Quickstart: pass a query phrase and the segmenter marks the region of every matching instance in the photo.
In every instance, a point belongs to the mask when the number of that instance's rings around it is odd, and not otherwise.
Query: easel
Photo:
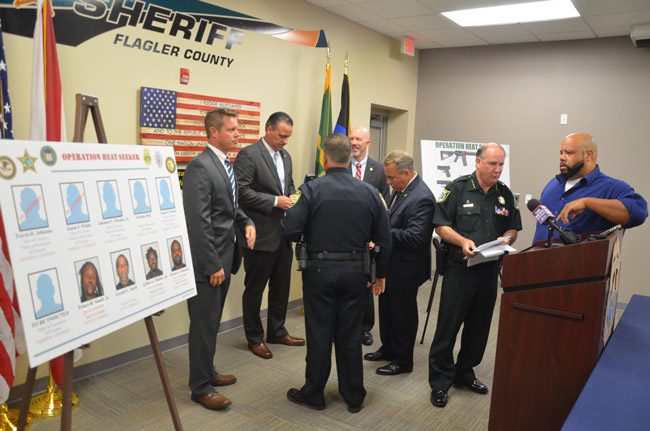
[[[76,98],[75,128],[73,142],[82,142],[89,110],[92,115],[99,143],[108,143],[99,110],[98,98],[77,93]],[[167,402],[174,426],[175,431],[182,431],[182,427],[173,395],[157,335],[153,321],[152,316],[147,316],[144,320]],[[73,364],[74,350],[63,354],[63,374],[61,431],[71,431],[72,413],[73,371]],[[33,391],[37,367],[29,368],[25,385],[25,394],[23,398],[17,427],[18,431],[23,431],[26,425],[28,412]],[[161,311],[153,315],[161,315]]]
[[[431,311],[434,296],[437,285],[438,279],[440,274],[437,265],[437,258],[436,261],[436,268],[434,273],[434,277],[432,283],[430,295],[428,301],[426,312],[427,313],[420,342],[420,344],[423,344]],[[440,247],[440,240],[436,238],[433,239],[434,250],[436,255]]]

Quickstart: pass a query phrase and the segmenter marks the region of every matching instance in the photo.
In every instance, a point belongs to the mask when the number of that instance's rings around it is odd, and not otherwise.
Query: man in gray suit
[[[218,373],[214,366],[216,340],[224,304],[230,281],[230,274],[236,272],[241,262],[237,234],[244,233],[247,247],[252,249],[255,243],[256,231],[253,223],[237,205],[237,185],[232,165],[226,153],[236,146],[239,134],[236,112],[224,109],[216,109],[207,113],[204,122],[208,143],[205,150],[194,158],[188,165],[184,177],[183,200],[197,290],[197,295],[188,300],[190,323],[188,339],[191,399],[209,409],[223,409],[230,405],[231,401],[215,391],[213,387],[230,385],[236,382],[235,376]]]
[[[256,144],[243,148],[239,153],[235,162],[235,168],[240,194],[240,206],[255,223],[258,233],[255,250],[243,250],[245,274],[245,288],[242,299],[243,317],[244,327],[249,349],[256,355],[269,360],[273,354],[264,342],[264,331],[260,315],[260,309],[265,286],[269,285],[268,302],[267,343],[300,346],[305,344],[304,339],[290,336],[284,326],[290,287],[290,277],[293,253],[289,241],[283,237],[280,222],[291,203],[290,195],[296,192],[292,177],[292,164],[291,157],[284,147],[287,145],[293,129],[293,122],[290,116],[283,112],[276,112],[270,116],[265,125],[265,135]]]
[[[351,129],[350,137],[349,137],[352,149],[352,158],[349,169],[352,175],[356,178],[374,186],[378,190],[386,201],[389,194],[389,187],[384,172],[384,168],[382,164],[372,159],[368,155],[368,149],[372,143],[368,128],[364,126],[356,126]],[[366,304],[362,326],[362,343],[368,346],[373,344],[373,338],[370,332],[374,326],[375,316],[374,300],[372,292],[368,289],[366,300]]]

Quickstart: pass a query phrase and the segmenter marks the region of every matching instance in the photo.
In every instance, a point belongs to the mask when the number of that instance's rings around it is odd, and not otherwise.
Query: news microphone
[[[580,236],[560,226],[556,223],[554,214],[544,205],[538,199],[530,199],[527,203],[528,208],[534,216],[538,223],[549,226],[552,229],[557,231],[561,240],[565,244],[574,244],[580,242],[581,240]]]

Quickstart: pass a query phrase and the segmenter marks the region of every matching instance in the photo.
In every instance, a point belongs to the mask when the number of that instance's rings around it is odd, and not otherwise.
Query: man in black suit
[[[236,382],[235,376],[218,373],[214,366],[216,340],[224,304],[230,281],[230,274],[236,272],[241,261],[236,233],[244,233],[247,247],[252,249],[255,243],[256,231],[253,223],[237,205],[237,186],[233,168],[226,152],[237,146],[238,132],[237,113],[224,109],[216,109],[207,113],[204,122],[208,143],[204,151],[195,157],[188,165],[184,177],[183,200],[197,290],[197,295],[188,300],[190,323],[188,340],[191,399],[209,409],[223,409],[230,405],[231,401],[215,391],[213,386],[225,386]]]
[[[378,190],[384,199],[388,199],[389,191],[389,187],[385,177],[383,165],[368,156],[368,149],[372,143],[368,128],[364,126],[357,126],[352,128],[349,138],[352,150],[352,158],[349,169],[352,175],[356,178],[374,186]],[[362,329],[362,343],[368,346],[373,344],[373,338],[371,332],[374,325],[375,315],[374,300],[372,292],[368,290],[367,295],[367,302],[364,314]]]
[[[283,112],[276,112],[270,116],[265,125],[265,135],[256,144],[246,147],[239,152],[235,164],[235,170],[239,187],[240,199],[240,207],[254,222],[258,231],[255,250],[243,250],[245,274],[245,289],[242,297],[243,319],[244,327],[249,349],[256,355],[269,360],[273,354],[264,342],[264,331],[260,315],[260,309],[265,286],[269,285],[268,302],[267,343],[301,346],[305,344],[304,339],[290,336],[284,326],[290,287],[290,276],[293,255],[290,242],[283,237],[280,222],[291,203],[290,195],[296,192],[292,177],[292,167],[291,156],[284,148],[292,135],[293,122],[290,116]]]
[[[415,171],[412,157],[402,151],[397,150],[390,153],[384,160],[384,169],[387,180],[394,190],[389,201],[389,213],[392,242],[393,246],[388,267],[385,292],[379,299],[380,334],[382,345],[378,351],[364,355],[365,359],[371,361],[388,360],[389,364],[378,368],[376,372],[381,375],[395,375],[413,371],[413,352],[418,324],[417,293],[419,286],[431,277],[431,243],[435,200],[429,188]]]

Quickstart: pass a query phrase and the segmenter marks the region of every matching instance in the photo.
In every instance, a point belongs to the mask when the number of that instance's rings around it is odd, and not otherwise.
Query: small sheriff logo
[[[18,160],[22,163],[23,169],[23,173],[24,173],[29,170],[36,172],[35,166],[35,162],[37,158],[30,155],[26,149],[25,149],[24,153],[22,157],[18,157]]]

